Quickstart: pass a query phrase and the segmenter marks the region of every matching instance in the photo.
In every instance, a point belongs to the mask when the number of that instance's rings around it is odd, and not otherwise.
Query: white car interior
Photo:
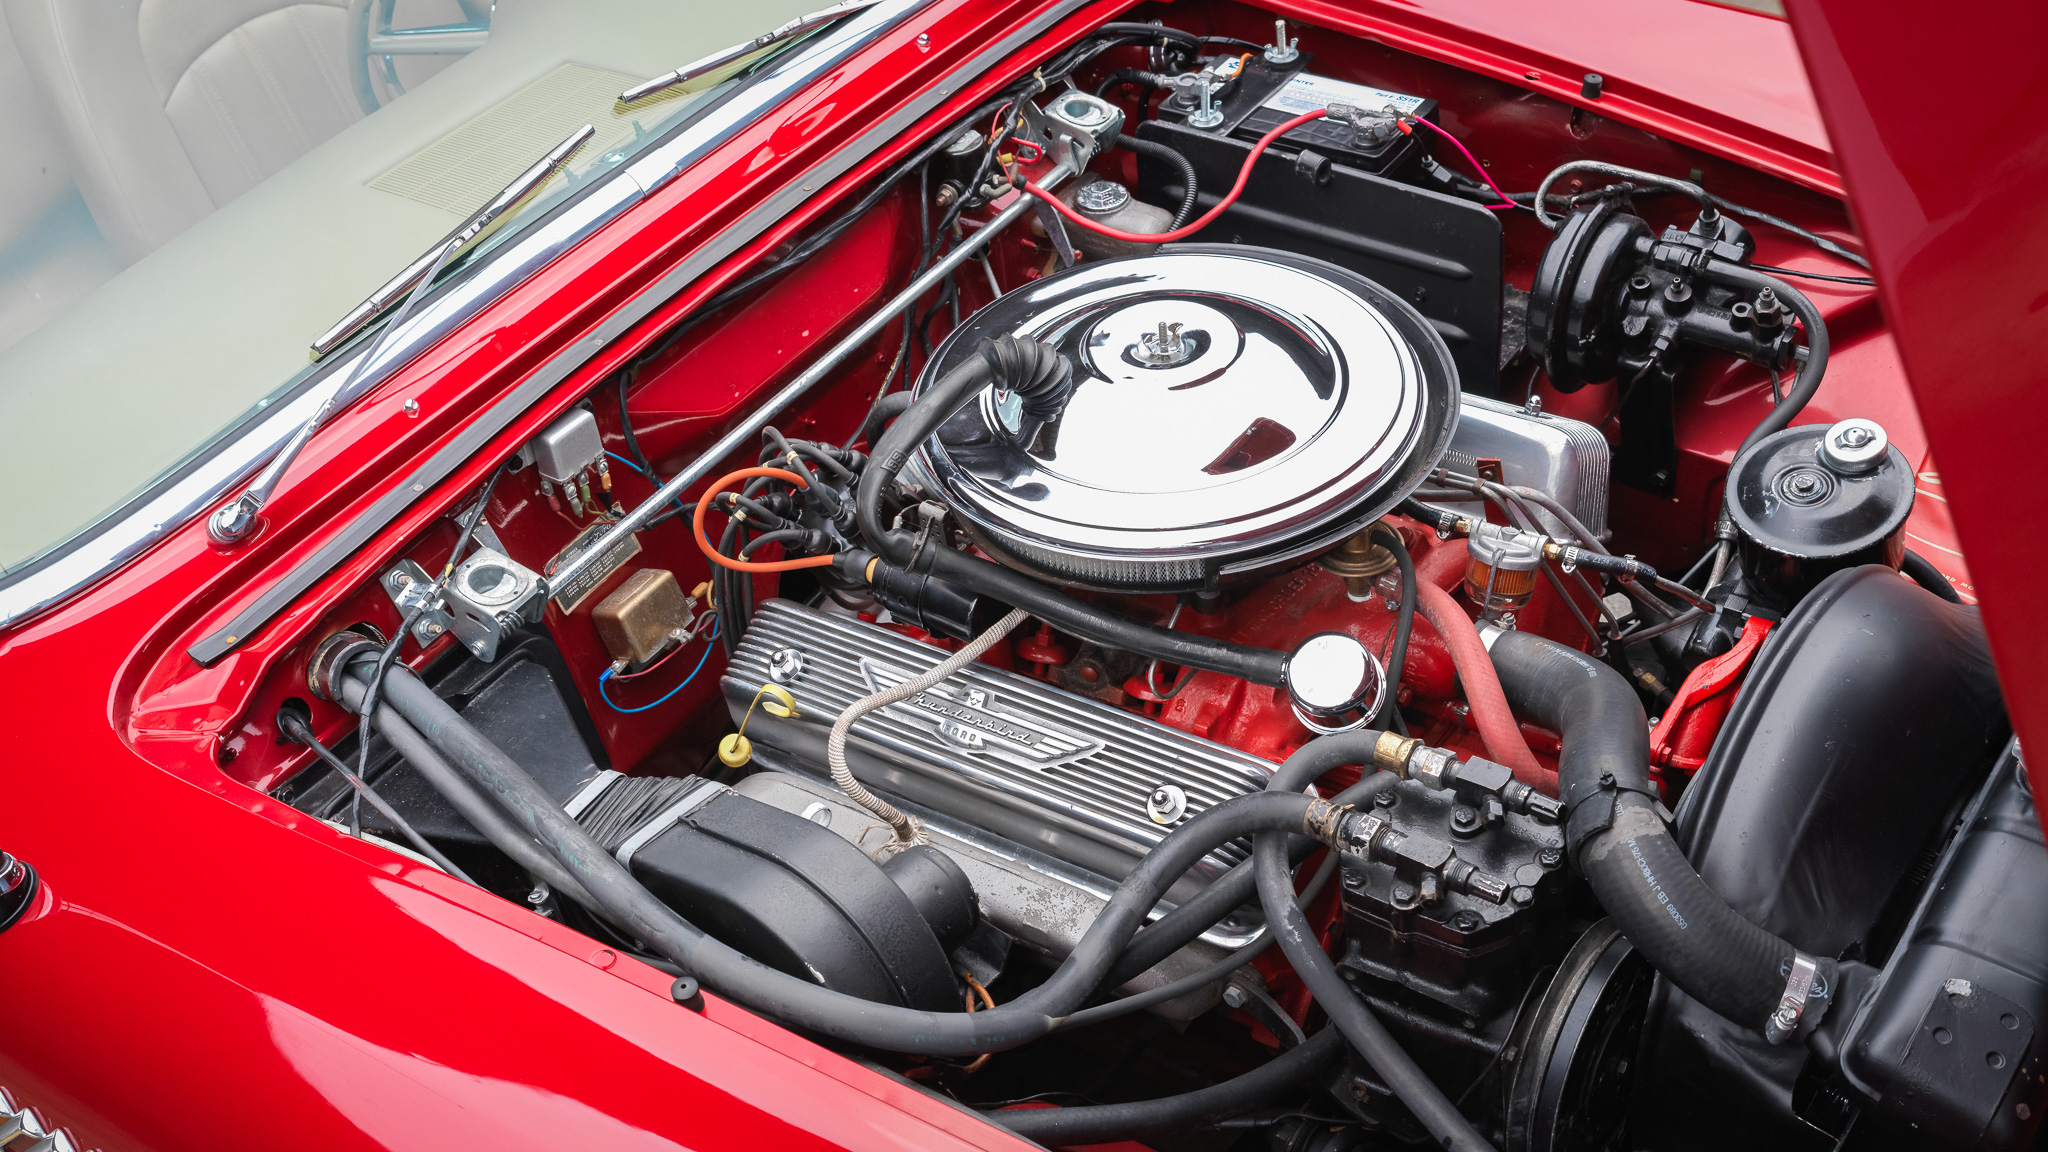
[[[310,342],[578,126],[592,122],[598,134],[570,166],[572,177],[668,118],[716,76],[628,108],[616,101],[622,88],[759,33],[816,5],[815,0],[727,6],[640,0],[354,0],[0,0],[0,392],[0,485],[42,488],[39,499],[0,502],[0,572],[23,564],[96,519],[306,369]],[[89,413],[101,467],[67,468],[67,438],[50,434]],[[378,53],[421,29],[432,34],[388,54]],[[62,473],[64,486],[36,485],[34,478]]]

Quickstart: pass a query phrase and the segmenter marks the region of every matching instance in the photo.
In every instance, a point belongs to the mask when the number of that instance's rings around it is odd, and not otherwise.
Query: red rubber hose
[[[1442,637],[1450,651],[1474,721],[1491,759],[1510,768],[1517,779],[1549,795],[1557,796],[1557,774],[1541,766],[1531,752],[1510,709],[1490,657],[1474,625],[1451,595],[1430,581],[1418,580],[1418,609]]]

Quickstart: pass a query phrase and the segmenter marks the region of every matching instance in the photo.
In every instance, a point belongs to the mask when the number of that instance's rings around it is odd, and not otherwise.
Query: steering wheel
[[[495,0],[456,0],[465,18],[458,23],[398,29],[392,27],[397,0],[351,0],[349,7],[349,72],[357,100],[367,116],[405,92],[396,70],[396,57],[414,55],[466,55],[487,41]]]

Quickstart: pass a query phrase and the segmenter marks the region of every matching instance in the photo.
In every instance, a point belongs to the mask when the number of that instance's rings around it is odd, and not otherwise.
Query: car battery
[[[1257,54],[1225,61],[1213,68],[1222,86],[1211,95],[1212,106],[1222,114],[1219,122],[1204,128],[1195,115],[1200,106],[1199,74],[1186,74],[1159,108],[1160,118],[1249,141],[1306,112],[1336,105],[1366,113],[1365,117],[1349,120],[1331,116],[1296,127],[1277,142],[1288,149],[1311,149],[1345,165],[1375,174],[1398,175],[1420,156],[1433,152],[1432,141],[1399,130],[1391,121],[1394,114],[1435,120],[1436,100],[1318,75],[1305,69],[1310,57],[1304,54],[1284,65],[1273,65]]]

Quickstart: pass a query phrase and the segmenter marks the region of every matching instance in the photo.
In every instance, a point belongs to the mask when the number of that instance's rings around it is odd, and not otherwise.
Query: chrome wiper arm
[[[765,34],[710,54],[673,71],[625,90],[619,97],[620,102],[628,104],[730,65],[750,54],[870,7],[880,0],[847,0],[840,3],[797,18]]]
[[[435,278],[462,245],[453,238],[444,240],[435,251],[403,303],[366,354],[357,360],[344,382],[327,396],[308,420],[303,423],[240,496],[219,508],[207,521],[208,533],[215,542],[229,546],[248,538],[260,521],[260,511],[275,491],[292,462],[330,415],[345,404],[370,364],[377,361],[417,301],[425,296]]]
[[[481,236],[485,230],[519,206],[567,164],[574,154],[595,135],[595,126],[588,124],[575,131],[429,250],[370,295],[312,343],[312,356],[317,360],[333,350],[419,284],[433,282],[429,270],[444,249],[452,242],[458,253]]]
[[[330,348],[394,302],[403,301],[366,353],[356,361],[344,381],[329,394],[240,495],[212,513],[207,522],[209,536],[220,545],[233,545],[248,538],[260,522],[260,513],[305,445],[334,412],[354,401],[372,365],[376,365],[414,307],[427,294],[444,268],[491,224],[505,216],[556,173],[595,132],[588,123],[569,136],[428,252],[321,338]]]

